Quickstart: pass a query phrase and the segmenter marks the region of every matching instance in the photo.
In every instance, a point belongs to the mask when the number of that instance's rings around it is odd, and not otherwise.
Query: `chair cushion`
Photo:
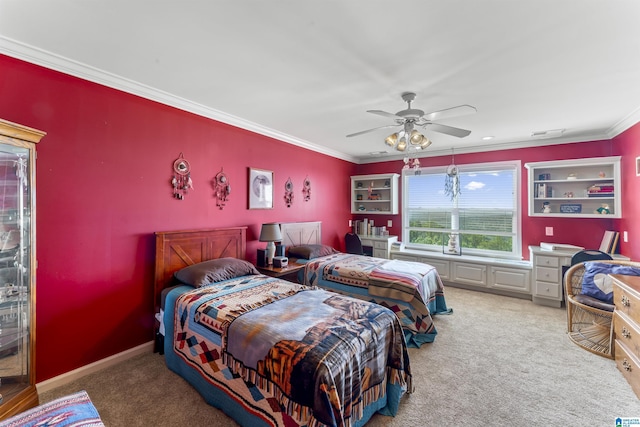
[[[615,308],[615,305],[607,303],[601,300],[585,295],[581,294],[574,296],[574,300],[579,303],[602,310],[606,311],[613,312]]]
[[[622,274],[627,275],[640,276],[640,268],[630,266],[593,261],[595,262],[584,262],[585,271],[583,276],[582,289],[582,294],[605,302],[609,304],[613,304],[613,286],[612,279],[607,275],[612,274]]]

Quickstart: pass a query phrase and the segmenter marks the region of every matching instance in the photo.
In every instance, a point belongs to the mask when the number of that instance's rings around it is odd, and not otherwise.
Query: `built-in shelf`
[[[351,176],[351,213],[356,214],[398,214],[398,186],[399,174],[376,174],[374,175]]]
[[[620,218],[622,213],[621,198],[620,156],[527,163],[524,167],[528,168],[529,216],[553,217],[592,218]]]

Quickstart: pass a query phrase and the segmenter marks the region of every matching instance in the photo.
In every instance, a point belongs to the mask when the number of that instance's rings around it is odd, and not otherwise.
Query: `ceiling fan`
[[[423,149],[430,145],[431,141],[415,129],[416,126],[423,127],[429,127],[430,130],[441,133],[461,138],[468,136],[472,131],[433,122],[436,120],[474,113],[477,111],[475,107],[468,105],[461,105],[429,113],[425,113],[423,110],[411,108],[411,103],[416,99],[416,94],[412,92],[404,92],[401,96],[408,106],[407,109],[399,111],[395,114],[379,110],[368,110],[367,112],[391,118],[395,120],[395,124],[382,126],[362,131],[347,135],[347,137],[352,137],[375,131],[379,129],[402,126],[401,130],[388,136],[384,141],[389,145],[396,148],[399,151],[405,151],[408,143],[416,147]]]

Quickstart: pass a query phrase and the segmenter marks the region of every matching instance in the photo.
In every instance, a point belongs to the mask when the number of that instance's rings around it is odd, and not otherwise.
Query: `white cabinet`
[[[389,259],[390,249],[392,243],[397,241],[397,236],[381,236],[359,235],[365,253],[371,253],[372,256],[378,258]]]
[[[399,174],[383,174],[351,176],[351,213],[356,214],[398,214],[398,186]]]
[[[415,250],[391,251],[391,258],[395,259],[427,263],[435,267],[440,277],[446,284],[514,296],[531,296],[531,264],[524,261],[512,261],[489,258],[475,257],[461,257],[435,253],[428,253]]]
[[[621,218],[622,214],[621,201],[621,191],[620,156],[528,163],[524,166],[528,169],[529,216],[587,218]]]
[[[530,246],[530,256],[533,266],[533,286],[532,293],[533,301],[539,304],[560,307],[563,299],[563,288],[562,284],[563,276],[563,266],[570,266],[571,258],[575,252],[549,251],[542,250],[537,246]]]

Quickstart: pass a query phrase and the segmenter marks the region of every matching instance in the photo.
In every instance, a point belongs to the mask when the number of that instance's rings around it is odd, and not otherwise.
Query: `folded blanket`
[[[86,391],[83,390],[74,394],[59,398],[31,409],[0,422],[0,427],[33,427],[37,426],[58,427],[105,427],[96,409],[90,399]]]

